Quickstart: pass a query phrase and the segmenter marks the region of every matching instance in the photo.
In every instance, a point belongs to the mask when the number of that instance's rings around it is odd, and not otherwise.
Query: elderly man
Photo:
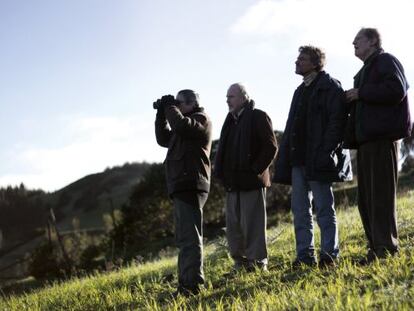
[[[176,294],[198,294],[200,287],[204,282],[202,247],[202,209],[207,199],[210,188],[210,173],[211,167],[209,158],[211,147],[211,134],[212,128],[210,120],[203,108],[199,107],[199,99],[198,94],[191,90],[183,90],[177,93],[176,99],[170,95],[164,96],[153,105],[158,110],[155,125],[156,136],[158,144],[169,149],[166,158],[166,175],[168,192],[173,200],[174,208],[176,242],[179,249],[178,262],[179,285]]]
[[[312,266],[317,264],[317,258],[315,254],[312,205],[315,209],[318,223],[321,233],[321,247],[319,259],[319,265],[325,267],[334,265],[339,255],[339,243],[337,223],[332,186],[333,182],[349,180],[352,176],[349,151],[342,149],[344,131],[347,117],[345,104],[343,100],[343,91],[339,82],[324,71],[325,55],[321,49],[313,46],[301,46],[299,50],[299,55],[295,63],[297,74],[303,76],[303,81],[294,93],[287,122],[281,142],[280,149],[275,165],[274,182],[292,185],[291,206],[294,219],[294,224],[296,243],[296,258],[293,264],[294,268],[303,264]]]
[[[365,63],[354,79],[354,88],[346,91],[346,98],[350,107],[350,116],[347,127],[345,143],[350,148],[357,149],[358,173],[358,206],[365,233],[368,241],[368,252],[366,257],[359,262],[362,264],[368,264],[378,257],[382,258],[389,254],[394,255],[398,250],[396,215],[396,193],[398,173],[398,140],[410,135],[411,122],[407,95],[408,85],[401,63],[392,55],[384,52],[381,45],[381,36],[377,29],[371,28],[362,28],[356,36],[353,42],[356,56]]]
[[[226,202],[226,233],[230,254],[234,260],[234,271],[244,269],[251,271],[257,268],[267,271],[268,257],[266,242],[266,187],[271,186],[269,167],[277,151],[277,145],[271,120],[265,112],[255,108],[255,102],[250,99],[245,87],[240,82],[230,86],[227,93],[227,101],[229,112],[224,122],[221,132],[218,150],[216,155],[214,168],[215,174],[222,182],[227,193]]]

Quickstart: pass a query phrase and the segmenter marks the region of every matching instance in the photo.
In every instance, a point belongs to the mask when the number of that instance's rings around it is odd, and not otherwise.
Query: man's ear
[[[370,46],[372,46],[372,47],[377,45],[378,43],[378,39],[377,38],[368,39],[370,40]]]

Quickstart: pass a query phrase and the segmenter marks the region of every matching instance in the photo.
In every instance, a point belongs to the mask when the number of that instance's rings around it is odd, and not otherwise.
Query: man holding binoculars
[[[172,95],[166,95],[154,102],[153,106],[157,111],[155,129],[157,142],[160,146],[168,148],[165,164],[168,194],[172,198],[174,207],[176,244],[179,249],[178,262],[178,279],[179,283],[177,293],[185,295],[196,294],[200,291],[200,287],[204,282],[202,244],[203,239],[202,232],[202,209],[207,199],[210,188],[211,165],[210,159],[212,127],[210,119],[199,105],[199,97],[197,93],[189,89],[179,91],[175,99]]]

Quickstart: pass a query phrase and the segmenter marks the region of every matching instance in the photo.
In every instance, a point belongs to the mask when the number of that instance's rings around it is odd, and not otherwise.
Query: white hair
[[[250,97],[247,91],[245,84],[238,82],[239,83],[235,83],[230,86],[231,87],[235,87],[239,90],[241,94],[245,99],[246,101],[250,99]]]

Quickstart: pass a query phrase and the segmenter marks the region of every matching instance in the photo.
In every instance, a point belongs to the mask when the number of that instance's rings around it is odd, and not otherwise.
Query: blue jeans
[[[316,218],[321,234],[321,244],[320,259],[337,258],[339,254],[339,248],[337,222],[332,189],[332,184],[327,182],[310,181],[306,180],[305,167],[302,166],[292,167],[292,188],[291,205],[294,219],[297,259],[304,261],[315,261],[314,232],[313,225],[312,198],[316,213]]]

